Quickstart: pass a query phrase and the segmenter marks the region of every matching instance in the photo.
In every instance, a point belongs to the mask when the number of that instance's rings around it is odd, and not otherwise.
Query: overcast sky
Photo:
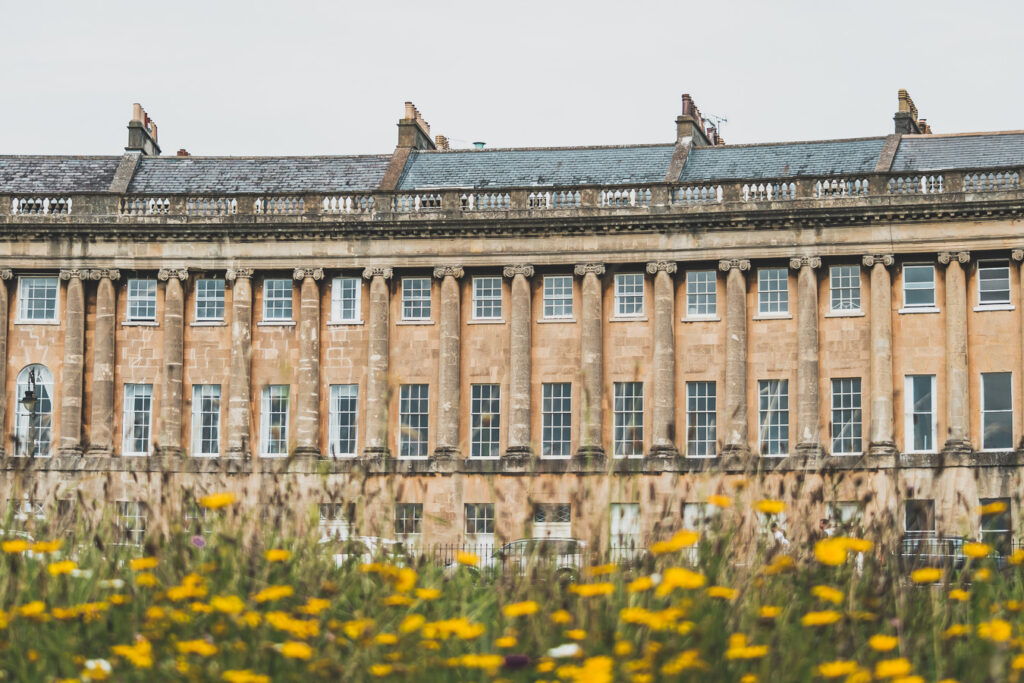
[[[1024,4],[1018,0],[975,2],[774,1],[740,2],[629,1],[405,2],[228,1],[0,0],[4,28],[0,46],[0,154],[120,154],[133,102],[141,102],[157,124],[165,155],[183,147],[197,155],[288,155],[387,153],[394,148],[404,100],[413,100],[433,129],[463,147],[478,139],[493,147],[672,142],[681,93],[690,92],[703,112],[729,118],[721,130],[729,143],[870,136],[891,133],[898,88],[907,88],[936,133],[1024,128]]]

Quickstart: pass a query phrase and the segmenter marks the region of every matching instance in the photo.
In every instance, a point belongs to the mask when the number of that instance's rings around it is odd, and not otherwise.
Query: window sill
[[[860,317],[865,317],[866,313],[862,310],[840,310],[838,311],[829,311],[823,316],[826,318],[837,318]]]
[[[400,320],[395,322],[396,326],[407,326],[428,325],[432,325],[435,323],[431,320],[427,319],[425,320]]]
[[[940,452],[937,450],[909,450],[904,452],[907,455],[935,455]]]
[[[284,453],[261,453],[259,457],[266,459],[284,459],[288,457],[288,454]]]
[[[647,316],[639,315],[637,316],[614,316],[609,319],[609,322],[646,322],[649,320]]]
[[[296,325],[296,321],[292,320],[270,321],[263,320],[256,323],[257,327],[293,327]]]
[[[148,457],[150,453],[140,452],[122,452],[120,455],[123,457]]]
[[[58,320],[47,321],[41,320],[16,320],[14,324],[21,325],[45,325],[58,326],[62,323]]]
[[[830,454],[833,457],[845,458],[854,457],[859,457],[865,454],[861,451],[859,452],[840,452],[838,453],[834,452]]]
[[[760,457],[770,459],[783,459],[788,457],[791,455],[788,453],[782,453],[778,454],[761,454]]]
[[[556,455],[554,456],[550,455],[544,456],[546,455],[541,455],[539,459],[544,460],[569,460],[573,457],[570,455]]]
[[[144,321],[141,320],[137,321],[123,321],[121,324],[122,327],[132,327],[136,326],[143,327],[154,327],[159,326],[159,323],[155,321]]]
[[[218,321],[194,321],[189,325],[192,327],[226,327],[227,323],[222,320]]]
[[[782,313],[778,314],[762,314],[756,315],[751,319],[757,321],[774,320],[788,320],[793,318],[792,314],[786,313]]]
[[[918,314],[939,313],[940,309],[936,307],[918,307],[902,308],[898,310],[898,314]]]
[[[503,319],[472,319],[466,322],[467,325],[476,325],[499,324],[505,324],[506,321],[502,318]]]
[[[537,324],[547,324],[570,323],[576,323],[577,321],[575,317],[554,318],[543,318],[536,320]]]
[[[1011,304],[1007,303],[1005,304],[996,304],[978,305],[973,308],[974,312],[993,311],[1012,311],[1016,308]]]
[[[711,455],[685,455],[685,458],[693,460],[711,460],[717,458],[719,454],[713,454]]]
[[[344,321],[346,320],[336,321],[332,320],[327,322],[327,326],[360,326],[364,325],[364,321],[360,320]]]
[[[424,461],[429,459],[429,455],[424,455],[422,456],[397,456],[396,460],[409,461]]]
[[[689,323],[696,322],[720,322],[722,318],[716,315],[714,316],[699,316],[685,317],[681,319],[681,322],[685,322]]]
[[[207,460],[211,459],[215,459],[220,457],[220,453],[194,453],[191,457],[195,459]]]

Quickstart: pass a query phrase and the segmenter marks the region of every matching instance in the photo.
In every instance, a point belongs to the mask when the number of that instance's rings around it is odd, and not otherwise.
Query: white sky
[[[898,0],[717,2],[561,0],[414,2],[218,1],[0,0],[0,154],[120,154],[133,101],[141,102],[158,125],[164,155],[183,147],[197,155],[249,155],[390,153],[405,100],[413,100],[436,133],[445,134],[459,147],[481,139],[491,147],[672,142],[682,92],[690,92],[702,111],[729,117],[722,131],[729,143],[870,136],[891,133],[898,88],[907,88],[935,132],[1024,129],[1024,4],[1018,0],[902,2]]]

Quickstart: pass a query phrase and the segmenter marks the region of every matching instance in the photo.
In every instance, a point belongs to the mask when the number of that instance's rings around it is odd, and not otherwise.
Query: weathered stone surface
[[[323,278],[323,269],[304,268],[295,270],[293,277],[301,282],[300,289],[299,353],[296,429],[296,455],[318,456],[322,453],[319,444],[320,407],[320,293],[317,281]]]
[[[816,455],[820,453],[819,392],[819,352],[817,279],[814,270],[821,267],[821,259],[817,257],[803,257],[790,260],[790,267],[798,270],[797,315],[798,332],[797,345],[797,450]]]
[[[437,444],[434,456],[450,457],[459,455],[460,391],[460,356],[461,348],[460,295],[458,279],[462,276],[462,268],[457,266],[435,267],[434,276],[441,279],[440,290],[440,351],[438,365],[438,399]]]
[[[601,455],[604,451],[602,439],[603,433],[603,328],[602,285],[600,278],[605,269],[603,264],[586,264],[575,266],[575,275],[582,276],[581,315],[581,337],[580,341],[581,355],[580,382],[582,387],[580,445],[578,455]]]
[[[232,283],[231,351],[227,432],[227,454],[231,457],[249,457],[252,452],[250,419],[251,415],[252,295],[251,279],[253,274],[253,269],[236,267],[227,271],[226,279]]]
[[[675,303],[673,275],[677,268],[674,262],[653,262],[646,265],[647,272],[654,275],[654,323],[652,440],[651,452],[670,456],[677,453],[675,416],[676,412],[675,398],[676,386],[675,347]]]
[[[82,451],[82,407],[84,384],[84,357],[85,311],[84,290],[82,280],[83,272],[77,269],[61,270],[60,278],[67,281],[65,320],[64,364],[61,382],[61,407],[59,452],[64,455],[80,455]]]
[[[947,435],[944,450],[971,451],[968,365],[967,286],[963,266],[971,261],[969,252],[962,251],[957,253],[943,252],[939,254],[939,262],[945,264],[946,342]]]
[[[161,406],[161,436],[158,445],[161,452],[170,455],[180,454],[182,450],[182,433],[184,350],[184,294],[181,280],[177,277],[169,277],[166,282],[164,296],[163,374]]]
[[[748,451],[747,436],[748,427],[747,416],[747,325],[746,282],[743,272],[750,269],[750,260],[734,259],[719,262],[719,269],[727,272],[726,291],[726,358],[724,404],[724,424],[726,428],[723,443],[723,450],[744,452]]]
[[[532,347],[531,292],[529,279],[534,275],[534,268],[528,265],[506,266],[503,275],[512,279],[511,285],[509,355],[509,420],[506,456],[513,458],[531,455],[531,407]]]
[[[364,449],[364,455],[378,455],[387,453],[388,418],[389,316],[389,290],[387,280],[391,278],[392,272],[391,268],[376,267],[364,269],[363,277],[370,280],[369,341],[366,402],[366,428],[367,436]]]
[[[894,257],[889,254],[863,256],[863,264],[870,269],[871,376],[869,384],[870,398],[870,411],[869,440],[871,454],[882,455],[896,453],[893,407],[893,342],[892,319],[892,283],[888,268],[894,264]]]
[[[114,283],[121,275],[115,270],[106,270],[101,273],[96,292],[96,308],[93,341],[93,355],[90,433],[88,455],[98,457],[112,454],[114,446],[114,411],[116,347],[116,292]]]

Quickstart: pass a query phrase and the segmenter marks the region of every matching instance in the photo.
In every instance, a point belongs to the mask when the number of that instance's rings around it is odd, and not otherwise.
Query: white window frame
[[[15,432],[17,439],[15,443],[14,456],[28,456],[31,449],[33,457],[50,457],[53,447],[53,423],[54,413],[53,406],[54,386],[53,375],[46,366],[39,364],[31,364],[26,366],[19,372],[16,382],[15,411]],[[34,415],[36,425],[30,425],[33,415],[28,413],[21,401],[29,387],[28,377],[31,370],[35,370],[35,395],[37,400]],[[36,443],[34,450],[28,447],[30,434]],[[45,404],[49,408],[45,411],[41,410]]]
[[[638,318],[644,316],[645,306],[645,291],[646,285],[643,273],[616,273],[614,277],[614,318]],[[637,292],[637,284],[639,284],[639,289]]]
[[[152,449],[153,439],[153,383],[125,383],[123,390],[122,456],[147,456]],[[136,437],[135,433],[136,427],[145,431],[145,448],[141,450],[135,448]],[[141,411],[135,409],[137,398],[148,402],[148,408]],[[143,424],[139,425],[138,420],[143,417]]]
[[[500,458],[500,384],[481,383],[471,385],[471,417],[470,458]]]
[[[414,503],[396,502],[395,507],[394,529],[396,538],[414,542],[422,536],[423,514],[423,503]],[[406,528],[411,524],[413,531]]]
[[[473,278],[472,287],[472,302],[473,320],[501,320],[503,312],[503,287],[502,278],[498,276],[479,276]],[[497,302],[496,313],[494,309],[494,302]],[[496,296],[494,286],[497,282]]]
[[[148,510],[145,502],[137,501],[118,500],[116,504],[115,524],[117,531],[118,540],[117,545],[141,546],[144,542],[148,524]]]
[[[613,382],[613,453],[616,458],[639,458],[644,456],[644,382]]]
[[[224,278],[198,278],[195,282],[195,322],[223,322],[226,308],[225,283]],[[201,315],[201,309],[216,303],[219,298],[220,316]]]
[[[905,375],[904,388],[904,404],[905,420],[904,429],[905,453],[930,453],[937,452],[936,383],[936,375]],[[924,449],[914,448],[914,414],[930,414],[931,420],[931,429],[930,438],[932,447]],[[913,393],[913,381],[914,377],[930,377],[930,388],[931,404],[929,413],[922,412],[918,413],[915,410],[916,399]]]
[[[858,313],[862,311],[861,266],[853,264],[836,264],[829,267],[830,297],[830,312],[837,313]],[[856,305],[852,305],[855,301]]]
[[[18,277],[18,313],[17,322],[21,324],[59,324],[61,287],[59,277],[47,275],[24,275]],[[44,281],[52,281],[54,289],[53,317],[45,318],[31,318],[26,316],[28,299],[25,284],[29,281]],[[35,301],[44,299],[31,299]]]
[[[609,549],[612,554],[612,561],[628,560],[637,556],[644,547],[643,541],[642,520],[639,503],[609,503]]]
[[[792,445],[790,433],[790,420],[788,379],[768,379],[758,381],[758,411],[759,415],[758,428],[758,443],[760,455],[764,457],[784,457],[788,455]],[[773,427],[779,429],[779,439],[768,438]],[[772,406],[772,401],[777,401],[778,405]],[[774,384],[776,391],[772,391]],[[780,416],[776,421],[775,416]]]
[[[758,271],[758,315],[762,317],[784,317],[789,315],[789,273],[787,268],[781,267],[760,267]],[[773,301],[773,295],[778,295],[777,300]],[[776,288],[773,286],[781,283],[781,287]]]
[[[915,534],[925,536],[934,534],[936,529],[936,523],[935,504],[934,499],[915,499],[905,499],[903,503],[903,528],[904,534]],[[917,529],[911,530],[908,526],[910,507],[920,505],[921,509],[926,511],[930,528],[926,529]]]
[[[401,299],[402,321],[430,321],[432,314],[432,303],[431,299],[432,289],[431,279],[427,277],[403,277],[401,281],[402,294]]]
[[[977,305],[979,309],[1004,310],[1011,306],[1011,285],[1010,266],[1008,261],[1004,260],[983,260],[978,262],[977,275]],[[1005,279],[1006,285],[1005,290],[990,290],[993,291],[1005,291],[1005,297],[997,301],[982,301],[982,295],[983,273],[996,271],[1001,270],[1005,271]],[[989,278],[989,280],[996,280],[996,278]]]
[[[541,458],[565,459],[571,457],[572,423],[573,414],[572,395],[572,384],[568,382],[544,382],[542,386],[542,439]],[[548,451],[557,443],[559,453],[552,454]],[[553,395],[555,387],[559,387],[558,396]],[[558,410],[551,409],[556,400]],[[563,393],[567,386],[568,394]],[[555,439],[556,431],[559,438]]]
[[[220,384],[193,384],[192,409],[192,457],[216,457],[220,456],[221,431],[220,427],[221,417],[221,411],[222,389]],[[211,440],[204,438],[204,429],[208,427],[213,430],[215,437],[212,441],[217,445],[213,452],[203,452],[203,446]],[[208,411],[204,409],[206,400],[216,401],[216,409]],[[213,425],[207,425],[204,421],[205,416],[211,418]]]
[[[912,310],[937,310],[935,266],[933,264],[921,263],[907,263],[902,266],[901,273],[903,301],[903,309]],[[927,268],[931,270],[932,276],[931,286],[932,300],[931,304],[925,303],[910,304],[907,300],[907,292],[911,290],[927,290],[928,288],[915,283],[911,286],[907,279],[907,272],[908,268]]]
[[[493,544],[495,535],[495,503],[464,503],[465,537],[475,543]]]
[[[157,296],[157,280],[152,278],[129,278],[126,284],[127,305],[126,312],[126,322],[156,322]],[[136,309],[141,305],[147,309],[147,314],[139,314]],[[145,284],[146,292],[138,291]],[[148,309],[152,309],[152,313],[148,314]]]
[[[406,459],[424,459],[429,457],[430,399],[429,384],[423,383],[400,385],[399,404],[399,457]],[[413,401],[417,402],[414,407]],[[413,439],[414,434],[418,437]]]
[[[708,268],[700,270],[690,270],[686,272],[686,320],[705,320],[717,318],[717,272]]]
[[[356,457],[358,453],[359,388],[359,384],[332,384],[329,388],[329,456],[334,457]],[[350,423],[343,426],[341,417],[345,415],[349,416]],[[351,442],[351,449],[346,449],[342,447],[345,442]],[[351,432],[349,437],[342,439],[343,432]],[[340,410],[343,406],[347,410]]]
[[[293,294],[294,290],[293,281],[283,278],[264,278],[263,283],[263,322],[294,322],[294,309]],[[287,316],[275,313],[269,306],[274,302],[287,302]],[[280,283],[286,283],[287,297],[283,296],[283,292],[275,291]],[[275,296],[269,296],[273,290]]]
[[[331,322],[336,323],[356,323],[361,322],[362,279],[358,277],[339,276],[332,279],[332,311]],[[350,295],[351,307],[351,314],[348,318],[344,315],[347,295]],[[347,293],[346,289],[351,289]]]
[[[547,320],[570,319],[574,318],[573,292],[574,294],[573,279],[572,275],[546,275],[543,279],[543,318]],[[565,288],[566,281],[569,285],[566,293]],[[557,286],[558,291],[554,291]]]
[[[325,539],[332,539],[340,541],[346,541],[353,535],[354,517],[353,503],[337,502],[322,502],[318,504],[319,518],[319,529],[322,543]]]
[[[696,458],[713,458],[717,456],[717,383],[713,380],[686,382],[686,456]],[[705,432],[705,439],[691,438],[691,433],[696,434]],[[697,453],[698,449],[707,452]],[[705,423],[701,425],[703,415]]]
[[[261,456],[271,458],[288,456],[289,446],[290,405],[290,385],[284,384],[273,384],[263,386],[261,393],[261,429],[260,448]],[[283,416],[283,423],[275,425],[270,423],[272,415]],[[283,399],[284,411],[274,409],[279,408]]]
[[[572,538],[572,503],[535,503],[533,511],[532,536],[536,538]]]
[[[863,383],[861,377],[846,377],[831,379],[831,431],[830,436],[832,455],[860,455],[863,451],[863,399],[862,395]],[[847,443],[860,446],[851,450],[837,450],[837,443],[841,445]],[[848,413],[850,417],[849,421],[842,420]]]
[[[983,451],[1005,451],[1014,449],[1013,416],[1013,401],[1012,397],[1013,381],[1012,372],[994,372],[992,373],[981,373],[981,438]],[[986,394],[985,387],[992,375],[1004,375],[1008,378],[1009,400],[1009,409],[990,410],[986,404]],[[986,421],[989,414],[1006,415],[1009,419],[1010,435],[1008,446],[989,447],[986,442],[987,431],[986,426]]]
[[[1008,497],[998,497],[996,498],[980,498],[979,502],[981,506],[999,502],[1006,505],[1006,510],[1000,514],[984,516],[979,519],[978,536],[981,542],[988,544],[997,550],[1008,554],[1012,544],[1013,529],[1012,498]],[[992,522],[997,522],[1001,519],[1005,520],[1005,526],[997,526]]]

